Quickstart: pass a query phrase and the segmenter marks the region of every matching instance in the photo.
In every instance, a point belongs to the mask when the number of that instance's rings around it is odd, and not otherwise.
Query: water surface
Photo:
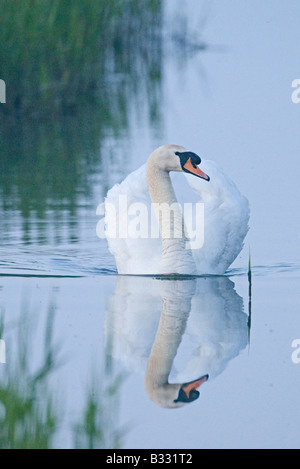
[[[298,159],[300,106],[292,103],[292,81],[299,77],[298,57],[300,5],[296,2],[252,1],[175,2],[171,0],[164,3],[166,23],[160,46],[150,50],[146,70],[142,60],[135,63],[135,87],[124,72],[111,75],[112,86],[106,103],[84,104],[80,113],[49,121],[13,119],[1,124],[0,191],[0,306],[1,312],[0,337],[6,344],[6,363],[0,363],[2,398],[0,406],[1,438],[4,443],[12,417],[8,410],[8,402],[17,402],[35,393],[37,406],[26,415],[30,422],[42,422],[47,405],[52,419],[48,419],[49,445],[54,448],[91,447],[154,448],[299,448],[299,405],[300,365],[293,360],[293,341],[300,338],[299,306],[299,283],[300,277]],[[248,198],[251,206],[251,224],[244,250],[225,276],[178,280],[119,277],[105,241],[96,237],[97,209],[109,188],[142,164],[153,149],[163,143],[178,143],[220,163]],[[200,388],[200,398],[180,409],[166,409],[147,390],[145,383],[157,379],[149,373],[149,361],[157,348],[163,350],[166,345],[171,354],[153,357],[172,383],[184,383],[208,373],[211,379]],[[252,297],[250,302],[247,269],[250,248],[252,261]],[[162,326],[168,331],[166,342],[161,341]]]

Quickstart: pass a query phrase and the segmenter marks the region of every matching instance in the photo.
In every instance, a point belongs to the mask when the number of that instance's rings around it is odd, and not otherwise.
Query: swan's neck
[[[162,256],[160,273],[167,274],[177,274],[192,275],[196,273],[195,265],[192,254],[188,246],[188,240],[185,234],[184,222],[181,207],[177,200],[169,173],[160,169],[150,160],[147,165],[147,183],[152,203],[159,225],[162,244]]]
[[[156,336],[147,365],[146,381],[148,387],[159,388],[168,385],[168,380],[177,351],[182,339],[182,336],[185,330],[188,317],[190,311],[172,311],[177,305],[173,298],[168,300],[164,298],[162,300],[162,312],[158,329]]]
[[[178,285],[172,283],[170,292],[162,297],[162,311],[159,326],[147,365],[145,380],[146,391],[152,400],[165,407],[172,406],[172,402],[177,396],[180,386],[179,384],[169,384],[169,377],[177,351],[182,339],[185,330],[191,307],[191,292],[194,287],[193,282],[187,285]]]

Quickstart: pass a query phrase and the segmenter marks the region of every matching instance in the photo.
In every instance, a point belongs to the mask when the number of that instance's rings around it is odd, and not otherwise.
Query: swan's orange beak
[[[199,379],[183,384],[180,389],[179,392],[178,398],[173,402],[177,403],[179,402],[188,403],[192,402],[200,397],[200,393],[196,390],[210,378],[207,374]]]
[[[185,171],[203,179],[207,181],[210,181],[210,177],[201,170],[197,165],[193,164],[191,158],[189,158],[183,167],[184,171]]]
[[[190,396],[190,395],[193,390],[196,391],[200,386],[206,382],[207,382],[208,378],[209,378],[208,375],[206,375],[201,378],[197,380],[193,381],[182,386],[181,390],[182,389],[186,395],[189,400]]]

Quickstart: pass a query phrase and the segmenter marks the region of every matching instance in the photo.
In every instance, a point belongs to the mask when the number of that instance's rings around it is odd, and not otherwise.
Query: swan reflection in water
[[[129,370],[143,370],[145,374],[145,388],[149,398],[159,406],[166,408],[176,408],[197,400],[200,394],[197,389],[207,381],[222,373],[228,362],[238,355],[248,344],[248,316],[244,313],[243,300],[236,292],[234,284],[228,277],[222,276],[185,279],[158,279],[143,277],[117,277],[115,291],[109,301],[106,319],[106,338],[114,341],[110,352],[114,357],[120,359]]]

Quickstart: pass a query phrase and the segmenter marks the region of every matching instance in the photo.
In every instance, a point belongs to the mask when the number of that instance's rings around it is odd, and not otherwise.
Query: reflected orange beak
[[[208,375],[205,375],[205,376],[199,379],[186,384],[182,386],[182,389],[185,393],[188,399],[190,398],[191,391],[196,390],[209,379]]]
[[[185,171],[203,179],[207,181],[210,181],[210,177],[201,170],[198,166],[193,164],[191,160],[191,158],[189,158],[183,167],[184,171]]]
[[[173,402],[178,403],[189,403],[194,401],[199,398],[200,394],[200,393],[196,390],[210,378],[207,374],[199,379],[183,384],[180,389],[179,392],[178,398]]]

